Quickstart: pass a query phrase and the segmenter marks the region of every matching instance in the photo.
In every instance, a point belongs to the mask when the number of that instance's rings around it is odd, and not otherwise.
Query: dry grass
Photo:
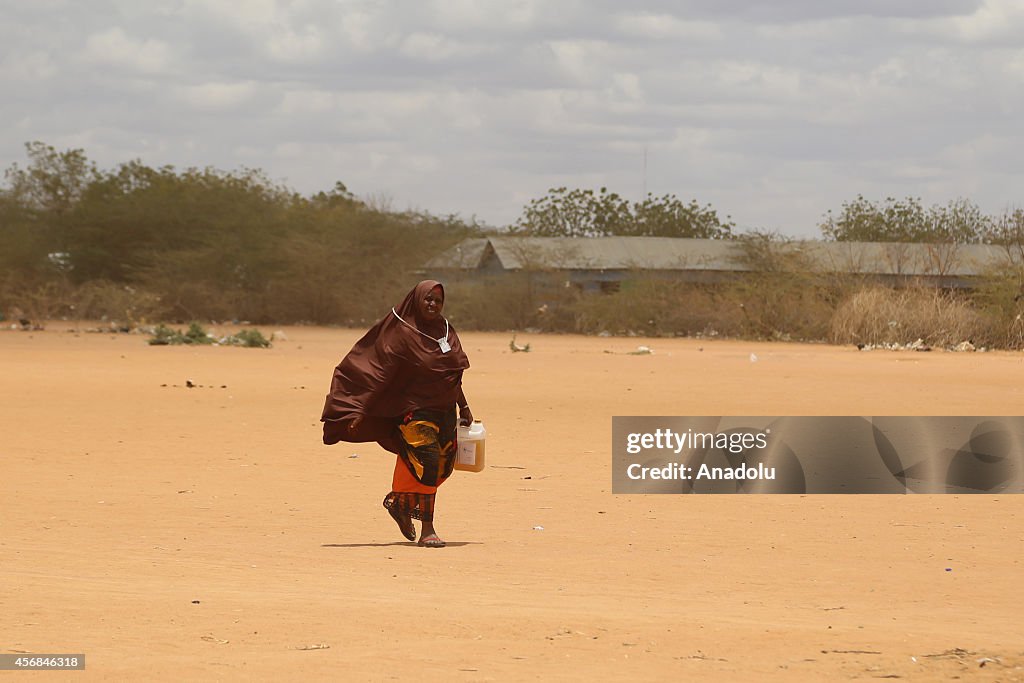
[[[103,281],[91,281],[79,287],[75,292],[74,317],[92,320],[107,320],[130,326],[143,322],[159,319],[161,310],[160,298],[155,295],[130,286]]]
[[[1017,349],[1024,349],[1024,268],[1008,265],[991,272],[973,296],[978,309],[984,312],[991,328],[991,345],[998,348]]]
[[[678,336],[715,335],[734,336],[740,334],[742,324],[737,306],[723,307],[715,292],[709,288],[641,275],[631,282],[624,283],[620,292],[608,295],[595,294],[582,296],[575,307],[572,331],[588,334],[609,333],[617,335],[636,334],[647,336]]]
[[[840,344],[908,344],[920,339],[932,346],[952,346],[964,341],[991,348],[1024,349],[1024,272],[991,273],[972,293],[955,293],[922,286],[895,289],[850,278],[830,277],[824,274],[775,270],[715,284],[684,283],[637,271],[616,293],[583,293],[556,272],[526,272],[493,279],[454,278],[445,283],[452,305],[445,311],[460,330],[534,330],[569,333],[658,336],[714,336],[749,339],[824,341]],[[260,299],[239,300],[236,292],[218,291],[205,282],[177,281],[160,293],[97,280],[75,287],[65,279],[35,280],[10,276],[0,279],[0,312],[10,319],[103,319],[131,326],[143,322],[244,318],[259,321],[285,322],[305,311],[295,297],[290,314],[259,307]],[[404,281],[371,292],[343,318],[358,325],[370,322],[401,294]],[[333,323],[342,311],[321,311]],[[320,289],[330,295],[335,289],[327,285]]]
[[[921,339],[932,346],[951,346],[966,340],[979,344],[990,343],[992,332],[990,324],[984,315],[973,308],[964,296],[935,289],[923,288],[894,289],[879,287],[870,287],[858,291],[840,303],[832,317],[828,333],[828,340],[834,343],[856,343],[871,344],[894,343],[905,344]]]

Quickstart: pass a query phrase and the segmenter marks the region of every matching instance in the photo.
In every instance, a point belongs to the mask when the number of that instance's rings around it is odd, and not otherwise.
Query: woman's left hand
[[[464,408],[460,408],[460,413],[459,426],[468,426],[472,424],[474,418],[471,410],[468,405]]]

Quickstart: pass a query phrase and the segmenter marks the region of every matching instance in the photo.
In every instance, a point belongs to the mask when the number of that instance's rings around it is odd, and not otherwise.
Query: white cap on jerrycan
[[[484,469],[484,461],[486,430],[481,420],[474,420],[470,426],[459,426],[457,435],[458,441],[458,451],[456,460],[455,469],[464,471],[479,472]]]

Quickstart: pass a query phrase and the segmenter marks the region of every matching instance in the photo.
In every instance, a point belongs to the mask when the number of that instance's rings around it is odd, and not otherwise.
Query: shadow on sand
[[[387,543],[359,543],[337,544],[322,544],[321,547],[328,548],[352,548],[375,547],[385,547],[400,546],[417,547],[417,543],[413,542],[389,542]],[[446,547],[459,547],[468,545],[483,544],[479,542],[460,542],[446,541]]]

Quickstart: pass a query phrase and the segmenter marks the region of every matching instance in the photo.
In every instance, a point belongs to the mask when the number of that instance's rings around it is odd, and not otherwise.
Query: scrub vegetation
[[[8,168],[0,195],[0,313],[37,321],[58,318],[119,320],[127,323],[202,320],[365,325],[406,292],[411,272],[431,256],[479,230],[456,218],[387,210],[356,199],[342,184],[311,196],[301,196],[255,170],[228,172],[211,169],[151,168],[135,160],[109,170],[100,170],[79,150],[60,151],[41,143],[30,143],[27,165]]]
[[[194,321],[247,321],[253,323],[367,325],[401,298],[426,261],[465,238],[499,232],[469,220],[398,210],[356,198],[343,184],[305,197],[253,170],[151,168],[136,160],[101,170],[79,148],[62,151],[37,141],[26,145],[27,161],[7,168],[0,190],[0,313],[7,321],[108,320],[126,328],[145,323],[185,324]],[[584,237],[616,235],[738,239],[751,273],[718,283],[684,283],[639,270],[615,291],[588,294],[567,283],[563,274],[537,265],[493,280],[460,274],[446,279],[451,304],[445,312],[460,329],[522,330],[662,336],[712,336],[870,344],[905,344],[921,338],[928,345],[947,346],[970,340],[974,346],[1023,349],[1024,209],[990,217],[963,198],[928,208],[915,198],[874,201],[859,196],[822,216],[822,239],[841,241],[928,242],[943,250],[962,244],[994,244],[1006,249],[1008,265],[981,278],[975,290],[948,291],[905,280],[896,288],[850,274],[816,271],[782,235],[739,232],[712,207],[668,195],[631,202],[604,188],[593,190],[561,187],[529,203],[516,223],[500,234]],[[166,343],[204,343],[198,336],[165,328]]]

